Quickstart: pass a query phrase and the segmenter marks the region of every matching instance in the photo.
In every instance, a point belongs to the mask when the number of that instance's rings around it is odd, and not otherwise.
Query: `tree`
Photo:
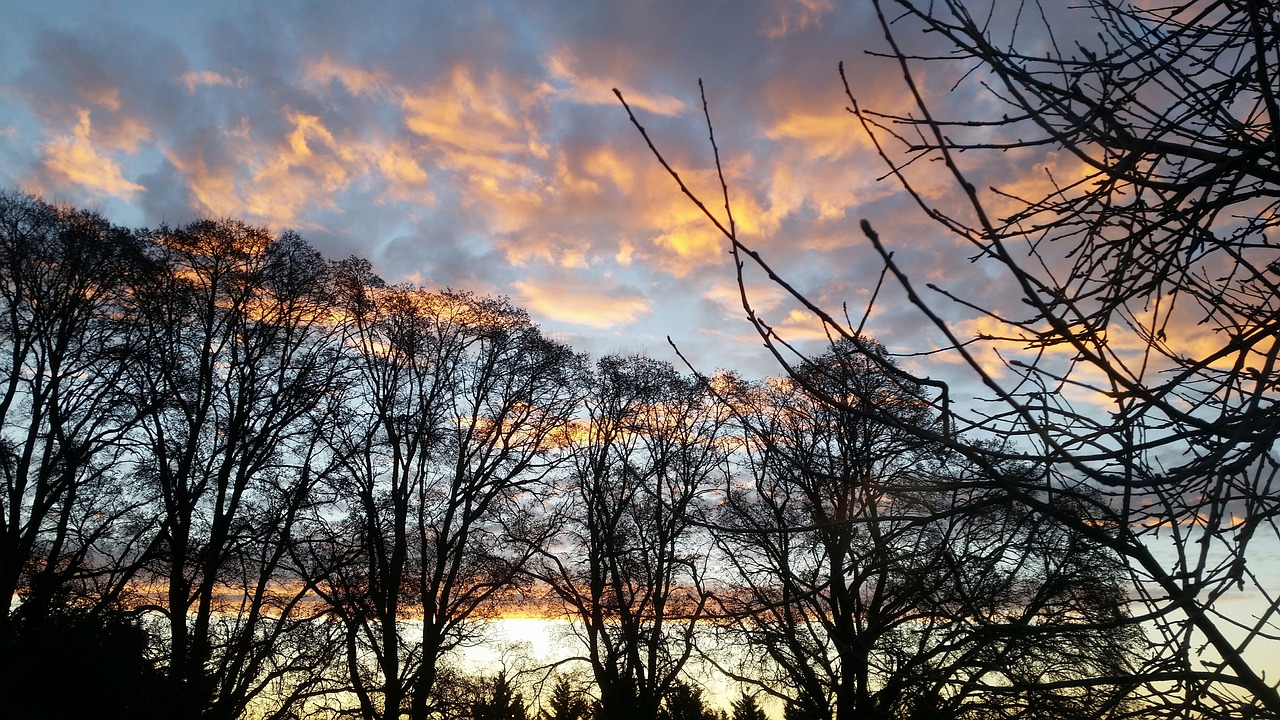
[[[902,72],[910,109],[879,112],[862,107],[846,81],[852,111],[897,180],[927,215],[970,245],[1014,302],[924,293],[869,222],[862,229],[888,272],[947,340],[951,351],[995,397],[994,405],[966,410],[943,405],[954,421],[1023,440],[1019,450],[967,451],[944,432],[937,438],[989,467],[1013,453],[1041,469],[1037,485],[1009,487],[1016,503],[1123,556],[1133,591],[1134,612],[1157,643],[1136,676],[1144,680],[1146,711],[1185,717],[1280,715],[1280,696],[1257,662],[1274,651],[1275,576],[1247,562],[1275,539],[1277,457],[1277,245],[1268,235],[1280,220],[1280,110],[1276,82],[1280,11],[1273,4],[1251,0],[1200,0],[1153,6],[1096,0],[1073,7],[997,0],[980,12],[957,0],[930,3],[878,0],[876,4],[888,56]],[[981,189],[984,163],[995,168],[1012,153],[1045,173],[1040,187]],[[944,98],[928,95],[918,78],[926,69],[950,73],[958,89],[981,100],[948,116]],[[742,263],[768,264],[737,239],[731,214],[722,221],[709,212]],[[1243,589],[1258,607],[1247,620],[1228,614],[1222,600]],[[920,173],[943,167],[952,181],[952,193],[925,192]],[[785,345],[757,315],[744,291],[745,312],[785,363]],[[973,335],[952,318],[957,311],[974,311],[995,330]],[[838,338],[855,330],[795,292]],[[1006,365],[992,373],[978,348],[997,345]],[[905,43],[924,30],[937,51],[922,56]]]
[[[487,692],[474,706],[471,720],[528,720],[529,716],[522,694],[516,690],[504,672],[483,683]]]
[[[563,531],[540,551],[541,561],[533,570],[562,606],[586,652],[600,695],[600,714],[613,718],[654,718],[694,649],[695,631],[706,614],[708,591],[706,538],[695,523],[705,496],[725,470],[724,416],[700,381],[679,375],[670,364],[639,357],[607,357],[600,360],[589,382],[583,417],[565,434],[573,463],[555,522]]]
[[[167,696],[168,683],[149,656],[149,636],[136,617],[116,608],[98,607],[89,610],[82,604],[47,608],[43,615],[18,617],[13,631],[0,648],[0,686],[6,712],[15,717],[74,718],[106,714],[147,720],[171,717]]]
[[[739,657],[738,668],[717,660],[732,676],[789,702],[793,712],[813,717],[899,717],[925,702],[947,707],[955,715],[1001,708],[1008,717],[1020,699],[997,688],[1007,684],[1023,688],[1029,675],[1064,685],[1066,692],[1041,691],[1025,702],[1060,707],[1063,716],[1101,705],[1089,677],[1122,674],[1134,636],[1123,631],[1119,566],[1109,554],[1076,535],[1038,526],[1028,514],[1011,509],[1007,495],[994,488],[1019,471],[1015,466],[993,481],[945,447],[922,439],[917,431],[935,423],[921,388],[881,369],[884,358],[869,359],[851,342],[796,367],[797,378],[723,387],[743,429],[742,467],[716,517],[716,538],[724,564],[734,572],[728,590],[719,594],[717,629],[729,652],[713,649],[714,657]],[[863,345],[885,353],[868,339]]]
[[[476,621],[494,608],[516,584],[533,548],[546,531],[533,509],[540,506],[535,494],[559,460],[552,433],[565,425],[576,401],[578,359],[567,347],[543,337],[527,316],[504,300],[450,292],[434,293],[411,287],[385,287],[362,261],[348,261],[340,267],[342,331],[354,382],[341,399],[341,421],[325,441],[335,467],[326,482],[331,499],[318,514],[298,556],[345,635],[344,659],[360,715],[370,718],[426,717],[432,711],[440,662],[448,653],[474,639]]]
[[[547,703],[539,716],[545,720],[588,720],[591,716],[591,709],[589,703],[580,692],[574,690],[568,678],[562,676],[557,679]]]
[[[132,367],[127,385],[140,421],[129,437],[143,487],[154,500],[155,530],[145,556],[148,575],[138,577],[158,589],[146,601],[163,615],[165,644],[162,650],[176,713],[190,716],[239,717],[253,699],[274,696],[274,713],[286,713],[323,684],[330,656],[306,585],[288,570],[293,523],[314,501],[316,450],[331,421],[326,402],[335,389],[341,369],[334,337],[328,328],[332,305],[332,287],[325,262],[295,234],[273,237],[264,229],[232,221],[199,221],[180,229],[163,228],[150,235],[153,271],[133,285],[128,340],[143,360]]]
[[[1027,434],[1047,449],[1047,471],[1058,489],[1089,505],[1121,531],[1102,538],[1126,559],[1140,608],[1132,614],[1150,619],[1159,646],[1144,669],[1150,704],[1172,711],[1206,715],[1280,714],[1280,696],[1256,663],[1272,642],[1268,619],[1276,612],[1274,574],[1247,566],[1249,556],[1275,537],[1276,423],[1277,245],[1265,234],[1275,228],[1280,197],[1280,115],[1275,74],[1280,43],[1280,9],[1263,2],[1188,2],[1148,9],[1100,0],[1070,12],[1068,21],[1016,27],[999,39],[959,3],[895,5],[979,70],[973,79],[993,103],[991,117],[950,122],[913,82],[921,59],[899,50],[899,31],[881,17],[891,54],[904,71],[916,108],[912,118],[855,109],[905,188],[935,217],[1002,272],[1024,306],[1020,316],[986,304],[1005,329],[994,337],[1010,360],[1004,379],[986,372],[955,329],[917,295],[917,303],[957,342],[955,349],[1015,420],[1008,432]],[[1036,148],[1064,153],[1077,166],[1071,177],[1061,177],[1048,153],[1039,158],[1054,181],[1038,191],[977,190],[975,162],[1001,152]],[[940,158],[959,191],[955,205],[939,206],[923,199],[904,157]],[[1243,622],[1221,605],[1230,592],[1247,588],[1261,598],[1255,620]],[[1022,501],[1050,519],[1087,531],[1078,518],[1057,511],[1036,497]],[[892,126],[920,131],[907,146],[889,147]],[[887,256],[887,246],[867,228],[876,248]],[[956,159],[961,151],[978,153],[965,164]]]
[[[8,635],[11,621],[38,627],[42,616],[68,602],[107,607],[118,601],[130,576],[138,497],[127,491],[127,457],[122,440],[136,419],[121,389],[121,380],[136,359],[118,322],[128,301],[126,285],[141,268],[141,243],[133,233],[113,226],[96,213],[55,206],[23,193],[0,192],[0,356],[0,467],[4,490],[0,500],[0,626],[0,641]]]
[[[685,682],[677,681],[672,684],[663,697],[661,708],[657,715],[658,720],[714,720],[715,714],[707,709],[702,699],[702,690]]]
[[[767,720],[767,716],[757,703],[755,697],[743,690],[735,701],[731,704],[731,720]]]

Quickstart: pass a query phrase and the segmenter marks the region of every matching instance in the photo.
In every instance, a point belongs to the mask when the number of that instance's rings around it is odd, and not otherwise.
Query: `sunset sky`
[[[385,279],[509,296],[554,335],[590,353],[637,352],[675,361],[664,337],[670,335],[702,371],[729,366],[753,374],[777,372],[742,318],[725,245],[661,170],[611,92],[619,87],[687,180],[715,200],[716,187],[697,83],[704,80],[742,234],[802,290],[828,306],[859,312],[880,270],[857,226],[866,217],[900,249],[909,267],[960,292],[982,293],[987,282],[891,182],[848,111],[836,66],[844,60],[860,102],[884,109],[905,101],[900,71],[866,54],[885,43],[868,3],[798,0],[614,3],[217,3],[20,1],[8,4],[0,31],[0,183],[101,211],[124,226],[179,225],[199,216],[226,216],[298,231],[331,258],[364,255]],[[891,292],[868,327],[891,347],[925,349],[933,343],[916,313]],[[754,297],[768,320],[799,341],[813,335],[813,322],[785,306],[777,289],[753,279]]]
[[[666,157],[716,212],[722,203],[697,84],[703,81],[741,237],[808,298],[857,324],[883,269],[858,223],[871,222],[919,287],[929,282],[1012,319],[1028,312],[995,263],[970,263],[973,251],[924,215],[892,177],[852,114],[837,67],[844,62],[852,91],[863,107],[906,113],[910,103],[900,67],[882,56],[887,44],[871,3],[860,0],[733,0],[381,2],[106,0],[6,0],[0,18],[0,185],[102,212],[120,226],[182,225],[200,217],[228,217],[299,233],[332,260],[361,255],[385,280],[509,297],[550,335],[590,354],[637,353],[681,364],[666,337],[703,373],[726,367],[752,377],[781,373],[744,317],[727,244],[660,166],[612,92],[619,88]],[[939,335],[890,280],[865,326],[919,375],[945,379],[960,408],[991,394],[954,355],[928,355],[943,344]],[[1007,208],[989,186],[1027,198],[1051,193],[1046,166],[1067,186],[1084,175],[1082,162],[1048,144],[997,154],[967,153],[972,179],[994,216]],[[933,63],[918,74],[923,92],[951,118],[999,118],[1002,111],[962,64]],[[749,294],[766,321],[808,353],[822,350],[821,327],[758,272],[748,275]],[[1169,354],[1209,358],[1224,341],[1212,325],[1195,325],[1207,311],[1186,300],[1169,317]],[[1078,394],[1082,416],[1106,418],[1116,401],[1085,389],[1085,382],[1107,383],[1086,364],[1073,369],[1062,395]],[[1008,328],[935,294],[928,296],[962,338]],[[912,168],[922,196],[946,208],[956,189],[943,167],[922,162]],[[1063,48],[1097,28],[1057,17],[1070,3],[1045,2],[1045,11]],[[1271,611],[1251,589],[1222,597],[1218,606],[1243,618]],[[1149,344],[1115,322],[1106,352],[1140,357]],[[1280,546],[1270,537],[1254,541],[1261,576],[1279,577]],[[899,38],[910,52],[946,52],[928,45],[932,38],[902,26]],[[976,343],[969,349],[999,375],[996,353]],[[1144,383],[1160,376],[1159,358],[1141,363]],[[1041,368],[1072,361],[1069,351],[1056,347]],[[1019,27],[1020,39],[1036,45],[1035,17]],[[1036,390],[1011,372],[1003,379],[1023,394]],[[997,16],[992,25],[996,38],[1014,22]],[[1280,665],[1260,641],[1259,662]]]

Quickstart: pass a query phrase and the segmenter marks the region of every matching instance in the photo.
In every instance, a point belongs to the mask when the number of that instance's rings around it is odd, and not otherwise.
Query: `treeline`
[[[760,718],[754,696],[782,702],[788,718],[1077,717],[1141,712],[1125,699],[1142,636],[1125,613],[1124,567],[1096,539],[1043,520],[1009,497],[1009,487],[1025,495],[1043,469],[1024,460],[979,467],[931,436],[943,431],[926,389],[897,372],[876,343],[846,341],[796,368],[796,377],[753,382],[725,372],[704,379],[645,356],[587,358],[549,337],[506,299],[384,283],[364,260],[328,261],[298,236],[226,220],[140,230],[121,229],[94,213],[9,191],[0,195],[0,504],[0,689],[5,706],[46,716],[120,709],[138,717],[523,718],[534,709],[507,675],[467,679],[455,661],[488,619],[517,603],[536,602],[570,621],[578,651],[562,665],[579,674],[548,678],[540,709],[547,718],[709,718],[689,669],[707,665],[750,688],[731,708],[733,718]],[[1046,480],[1040,493],[1063,514],[1087,515],[1086,504],[1053,494]]]

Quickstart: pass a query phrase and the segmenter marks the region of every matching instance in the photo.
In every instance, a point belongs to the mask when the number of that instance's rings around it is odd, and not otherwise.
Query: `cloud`
[[[631,324],[650,314],[650,303],[641,291],[633,286],[613,283],[605,278],[586,276],[576,273],[552,272],[543,277],[517,281],[511,284],[517,291],[517,301],[534,315],[560,322],[602,329]]]
[[[123,198],[127,199],[144,190],[142,186],[125,179],[120,166],[111,158],[96,149],[91,139],[92,129],[89,109],[79,108],[77,112],[78,121],[70,136],[57,137],[43,145],[43,168],[54,185],[60,187],[80,187],[97,194]]]
[[[833,0],[777,0],[773,4],[771,16],[761,29],[762,34],[769,38],[779,38],[811,28],[820,27],[823,18],[836,10]]]
[[[21,64],[0,68],[0,93],[17,87],[16,103],[0,102],[0,128],[14,128],[15,137],[48,137],[44,146],[5,142],[8,183],[26,182],[27,168],[45,166],[43,183],[134,200],[145,223],[208,214],[296,228],[328,253],[368,255],[389,279],[417,278],[433,284],[515,295],[538,315],[599,336],[660,339],[675,327],[690,338],[738,311],[736,297],[714,302],[702,293],[734,282],[725,239],[679,191],[630,124],[611,90],[619,87],[680,174],[718,215],[723,205],[696,88],[704,77],[740,236],[825,302],[861,282],[862,265],[847,258],[857,220],[872,209],[920,247],[921,260],[935,236],[899,220],[903,206],[884,201],[895,189],[874,179],[882,170],[845,106],[834,64],[875,37],[865,11],[822,0],[761,0],[725,8],[662,0],[644,5],[553,3],[546,9],[488,5],[293,8],[274,4],[242,14],[215,5],[173,10],[163,22],[132,6],[110,13],[87,6],[77,24],[47,18],[47,33],[29,25],[30,47],[13,52]],[[857,73],[858,91],[880,102],[897,82],[891,73]],[[807,332],[761,281],[752,292],[776,319]],[[734,339],[708,341],[707,354],[725,352]]]
[[[444,82],[438,86],[421,93],[405,91],[401,100],[407,128],[412,132],[462,153],[487,155],[525,152],[533,147],[521,133],[526,126],[521,118],[519,98],[525,95],[525,88],[509,86],[504,78],[492,73],[478,78],[472,66],[460,62],[448,72]]]
[[[335,80],[353,95],[369,97],[375,97],[386,92],[389,80],[386,74],[380,71],[368,70],[335,60],[326,53],[320,59],[309,64],[304,71],[304,83],[313,87],[322,88]]]
[[[413,155],[412,149],[403,144],[395,144],[382,150],[377,156],[377,164],[379,168],[386,177],[396,182],[411,185],[420,185],[428,181],[428,175]]]
[[[214,71],[204,70],[206,71],[188,71],[182,74],[179,80],[189,94],[194,93],[198,87],[211,86],[242,87],[244,82],[242,77],[234,80],[224,75]]]
[[[793,141],[803,146],[806,159],[810,160],[843,158],[866,143],[863,134],[857,131],[854,117],[839,106],[828,108],[815,109],[803,108],[789,108],[768,127],[763,129],[763,134],[770,139],[784,141]]]
[[[745,281],[749,301],[757,312],[767,313],[780,306],[784,300],[784,291],[775,283]],[[720,309],[730,315],[741,315],[743,311],[741,294],[736,284],[720,284],[702,291],[702,297],[712,302]]]
[[[557,96],[581,104],[597,104],[612,105],[618,102],[613,92],[614,88],[620,88],[628,103],[634,108],[661,115],[673,116],[684,112],[687,108],[684,102],[668,94],[651,93],[631,87],[625,79],[586,72],[580,69],[581,62],[571,51],[562,48],[559,52],[546,56],[543,60],[551,82],[567,86],[554,90]]]

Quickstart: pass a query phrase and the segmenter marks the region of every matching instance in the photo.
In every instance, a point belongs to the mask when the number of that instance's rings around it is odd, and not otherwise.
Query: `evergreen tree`
[[[472,720],[529,720],[529,716],[522,693],[518,691],[506,676],[505,672],[500,672],[496,677],[485,683],[489,691],[487,696],[478,701],[473,708]]]
[[[758,705],[753,695],[749,695],[744,689],[738,699],[732,703],[732,720],[767,720],[767,716]]]
[[[714,720],[703,703],[701,690],[683,682],[676,682],[668,693],[664,696],[662,706],[658,714],[658,720]]]
[[[580,693],[573,689],[567,678],[559,677],[553,689],[547,707],[542,712],[543,720],[586,720],[590,715],[590,709],[587,702]]]

